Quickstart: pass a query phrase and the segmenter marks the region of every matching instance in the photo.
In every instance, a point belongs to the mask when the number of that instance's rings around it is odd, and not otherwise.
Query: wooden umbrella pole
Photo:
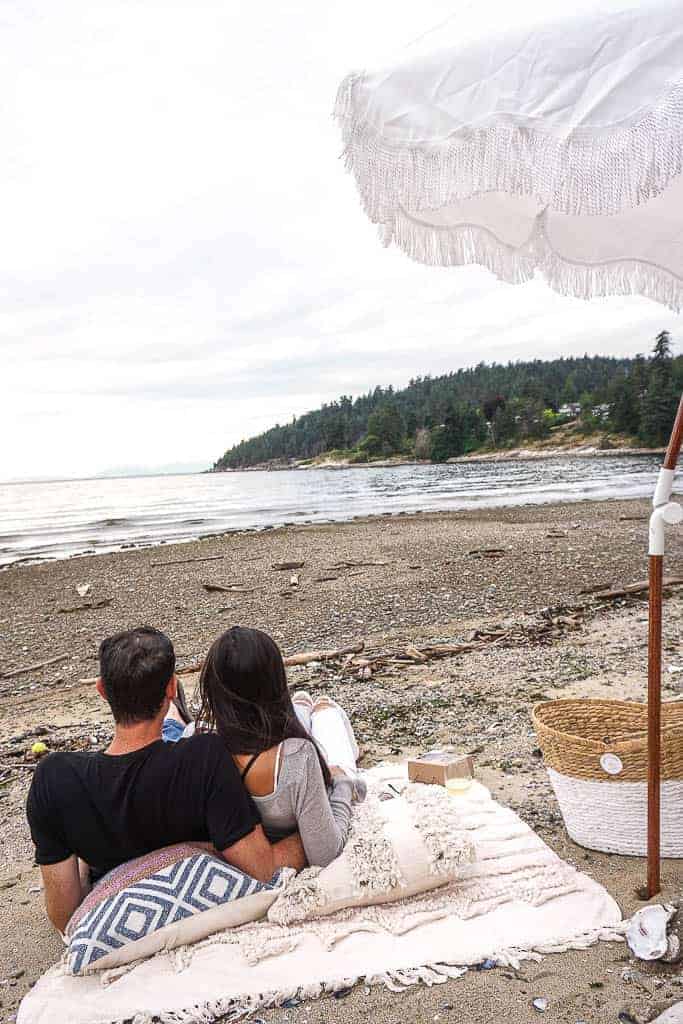
[[[649,559],[649,621],[648,644],[648,848],[647,898],[651,898],[660,892],[661,804],[661,674],[663,553],[651,553]],[[682,394],[662,468],[671,471],[675,470],[683,438],[683,398]]]
[[[649,624],[648,647],[648,846],[647,899],[651,898],[660,891],[660,831],[661,747],[661,669],[663,556],[654,555],[649,557]]]

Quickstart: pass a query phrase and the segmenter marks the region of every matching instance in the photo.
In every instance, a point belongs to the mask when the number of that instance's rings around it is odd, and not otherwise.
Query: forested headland
[[[229,448],[213,467],[213,471],[243,469],[261,465],[283,465],[304,462],[324,456],[357,464],[395,456],[440,462],[474,452],[494,451],[541,444],[569,429],[577,444],[587,437],[597,437],[601,449],[624,445],[654,447],[666,445],[683,385],[683,356],[672,356],[669,332],[661,331],[650,354],[626,358],[591,356],[479,365],[440,376],[416,377],[403,389],[377,387],[356,398],[346,396]]]

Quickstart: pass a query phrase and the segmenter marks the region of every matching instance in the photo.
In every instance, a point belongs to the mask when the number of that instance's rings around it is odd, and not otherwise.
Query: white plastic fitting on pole
[[[670,501],[675,475],[675,470],[663,468],[660,468],[652,503],[655,509],[666,504]]]
[[[664,551],[665,525],[676,525],[683,522],[683,507],[676,502],[669,502],[654,509],[650,518],[649,531],[649,555],[663,555]]]

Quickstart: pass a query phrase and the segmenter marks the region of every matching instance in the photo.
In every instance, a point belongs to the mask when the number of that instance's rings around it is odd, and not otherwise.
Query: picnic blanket
[[[463,974],[468,966],[490,959],[506,966],[573,948],[585,948],[600,940],[617,941],[623,938],[620,909],[604,888],[560,859],[511,809],[502,806],[477,782],[467,793],[456,797],[477,852],[477,862],[463,866],[461,878],[439,889],[398,903],[340,911],[330,916],[286,927],[265,920],[219,933],[204,941],[116,971],[85,977],[71,977],[60,964],[44,974],[21,1004],[16,1024],[51,1024],[60,1019],[73,1024],[116,1024],[133,1019],[136,1024],[206,1024],[226,1014],[229,1020],[294,999],[313,998],[363,981],[399,991],[414,983],[435,984]],[[406,780],[406,765],[385,765],[366,773],[369,787]]]

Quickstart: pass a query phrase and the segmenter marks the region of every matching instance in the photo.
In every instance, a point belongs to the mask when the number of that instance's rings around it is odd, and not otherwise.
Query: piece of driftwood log
[[[27,770],[34,771],[37,763],[17,762],[10,765],[8,764],[0,764],[0,769],[9,771],[18,770]]]
[[[243,587],[238,584],[227,585],[209,582],[204,582],[202,585],[204,589],[208,592],[244,593],[244,594],[253,592],[261,588],[258,587]]]
[[[449,657],[479,649],[485,645],[482,641],[473,643],[428,645],[419,648],[409,643],[405,649],[383,652],[379,652],[375,655],[370,653],[363,657],[353,657],[342,666],[342,672],[349,672],[356,673],[362,678],[370,678],[376,670],[392,666],[403,667],[412,663],[424,664],[433,659]]]
[[[419,646],[413,643],[402,641],[400,646],[378,651],[365,651],[361,657],[350,657],[342,667],[342,672],[356,673],[362,678],[368,678],[377,670],[383,668],[403,667],[412,663],[423,664],[431,660],[452,657],[493,646],[512,647],[517,646],[548,645],[565,634],[569,630],[579,629],[583,624],[583,608],[560,607],[547,610],[541,622],[526,624],[514,624],[508,627],[494,627],[483,630],[476,630],[463,642],[425,644]]]
[[[322,582],[335,581],[339,579],[339,576],[328,575],[326,576],[320,576],[314,578],[314,582]]]
[[[468,555],[472,556],[489,557],[494,558],[501,557],[506,553],[506,549],[500,548],[479,548],[468,551]]]
[[[290,667],[304,665],[314,661],[329,661],[339,659],[346,656],[358,654],[364,650],[365,642],[361,640],[355,643],[341,648],[324,651],[312,651],[288,656],[284,658],[284,665]],[[203,665],[203,659],[191,664],[176,669],[176,675],[190,674],[200,671]],[[86,683],[94,680],[82,680],[79,682]]]
[[[41,662],[36,663],[9,671],[0,671],[0,678],[7,679],[33,671],[37,671],[44,668],[68,659],[69,656],[66,652]]]
[[[290,562],[273,563],[271,567],[273,570],[280,571],[286,571],[300,569],[304,567],[305,563],[304,561],[288,561]]]
[[[61,607],[58,608],[58,613],[67,614],[87,610],[100,608],[109,606],[113,600],[112,598],[105,598],[95,601],[87,602],[77,605]]]
[[[305,652],[288,656],[284,660],[285,665],[289,667],[305,665],[314,661],[319,661],[324,662],[338,659],[345,656],[361,653],[364,649],[365,645],[364,641],[358,641],[358,642],[341,648],[324,651],[321,650]]]
[[[342,561],[337,563],[336,563],[330,567],[332,570],[336,570],[348,568],[354,568],[377,567],[386,566],[391,564],[385,561]]]
[[[642,515],[620,515],[619,518],[620,521],[647,521],[648,516]]]
[[[611,589],[613,585],[611,581],[608,583],[603,583],[589,586],[579,591],[579,595],[585,595],[596,594]]]
[[[643,580],[621,588],[602,591],[595,594],[596,599],[601,600],[613,600],[621,597],[625,597],[648,591],[649,587],[649,580]],[[683,576],[678,576],[665,579],[662,584],[663,589],[674,586],[683,585]]]
[[[161,567],[179,565],[200,562],[219,560],[223,559],[225,556],[221,554],[216,555],[193,557],[163,561],[153,561],[149,564],[153,567]]]

